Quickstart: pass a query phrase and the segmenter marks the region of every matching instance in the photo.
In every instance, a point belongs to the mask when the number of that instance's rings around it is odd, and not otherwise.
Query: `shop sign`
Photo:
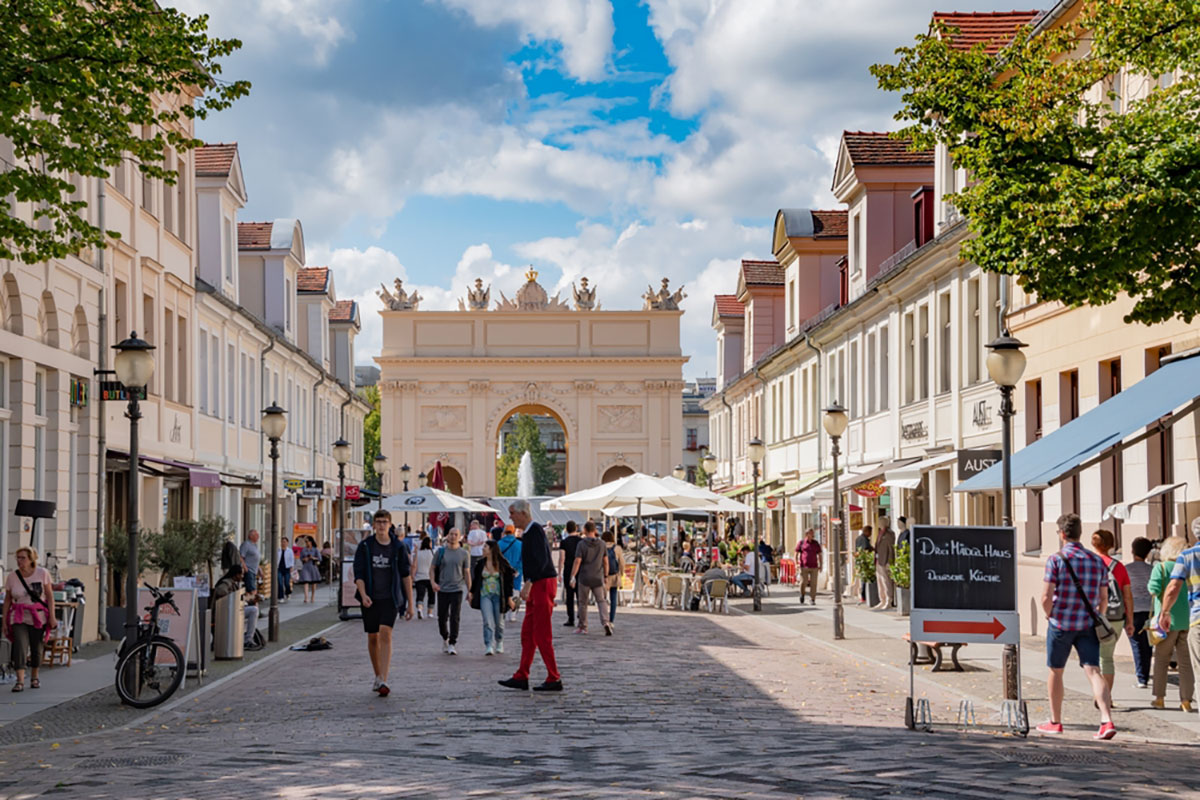
[[[103,401],[127,401],[130,399],[129,392],[121,382],[117,381],[100,381],[100,399]],[[147,391],[145,386],[136,392],[137,398],[141,401],[147,400]]]
[[[304,481],[301,479],[285,479],[283,483],[285,490],[292,492],[300,492],[304,486]]]
[[[973,425],[977,428],[987,428],[991,426],[993,422],[993,416],[990,406],[986,400],[979,400],[974,405],[972,411],[972,419]]]
[[[918,422],[903,424],[901,433],[902,437],[905,441],[911,441],[924,439],[928,436],[926,425],[923,420]]]
[[[973,450],[958,450],[957,457],[959,482],[964,481],[973,476],[982,472],[1000,460],[1002,454],[1001,450],[983,449],[975,449]]]
[[[780,502],[778,498],[769,498],[765,500],[765,504],[768,509],[774,510],[780,508]]]
[[[875,479],[854,487],[853,491],[860,496],[871,498],[877,498],[887,493],[887,487],[883,487],[883,479]]]
[[[71,406],[77,408],[84,408],[88,406],[89,388],[89,382],[82,379],[73,377],[70,381],[69,394]]]
[[[324,481],[319,479],[317,480],[307,480],[303,481],[303,496],[308,497],[319,497],[324,495]]]
[[[357,485],[348,485],[344,487],[345,491],[345,499],[350,500],[357,500],[361,499],[361,487]]]

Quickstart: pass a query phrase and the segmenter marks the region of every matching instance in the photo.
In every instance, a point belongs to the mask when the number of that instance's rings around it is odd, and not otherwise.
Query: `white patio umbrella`
[[[482,503],[455,495],[446,491],[427,486],[387,496],[383,501],[382,508],[395,512],[409,511],[423,513],[452,512],[493,513],[494,509]]]
[[[668,509],[664,507],[659,507],[650,502],[644,503],[642,508],[643,514],[650,515],[662,514],[669,511],[703,513],[749,513],[754,509],[749,505],[728,497],[721,496],[714,506],[698,506],[687,508]],[[613,517],[632,516],[636,515],[636,505],[604,509],[603,513],[607,516]]]

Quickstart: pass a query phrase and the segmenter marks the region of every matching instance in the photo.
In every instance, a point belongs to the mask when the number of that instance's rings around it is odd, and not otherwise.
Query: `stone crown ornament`
[[[675,311],[680,310],[679,305],[686,296],[682,286],[672,294],[669,289],[669,279],[665,277],[661,281],[661,288],[657,292],[649,285],[648,290],[643,296],[645,303],[643,310],[652,310]]]
[[[510,300],[501,292],[501,300],[497,302],[495,311],[569,311],[569,307],[556,294],[553,298],[549,297],[546,291],[537,281],[538,273],[530,266],[525,274],[526,283],[518,289],[514,300]]]
[[[394,293],[389,291],[385,285],[381,283],[381,289],[377,294],[383,302],[386,309],[393,311],[417,311],[422,298],[416,291],[409,293],[405,291],[401,280],[397,277],[394,281]]]

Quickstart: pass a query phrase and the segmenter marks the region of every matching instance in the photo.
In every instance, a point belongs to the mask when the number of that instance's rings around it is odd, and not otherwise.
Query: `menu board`
[[[1016,611],[1016,564],[1015,529],[1002,527],[932,526],[916,525],[911,530],[912,608],[1002,611]]]
[[[158,616],[158,633],[174,642],[183,654],[186,666],[190,654],[196,607],[196,588],[176,588],[168,589],[164,587],[161,591],[172,591],[174,602],[179,608],[179,614],[169,603],[159,607]],[[148,588],[140,587],[138,593],[138,608],[143,622],[148,623],[150,612],[144,609],[153,606],[155,600]],[[161,652],[158,657],[159,663],[170,663],[169,653]]]

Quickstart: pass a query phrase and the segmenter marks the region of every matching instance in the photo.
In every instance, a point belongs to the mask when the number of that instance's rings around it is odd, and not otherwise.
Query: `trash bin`
[[[239,592],[231,592],[215,602],[214,612],[214,659],[239,659],[243,658],[244,634],[244,617],[242,600]]]

